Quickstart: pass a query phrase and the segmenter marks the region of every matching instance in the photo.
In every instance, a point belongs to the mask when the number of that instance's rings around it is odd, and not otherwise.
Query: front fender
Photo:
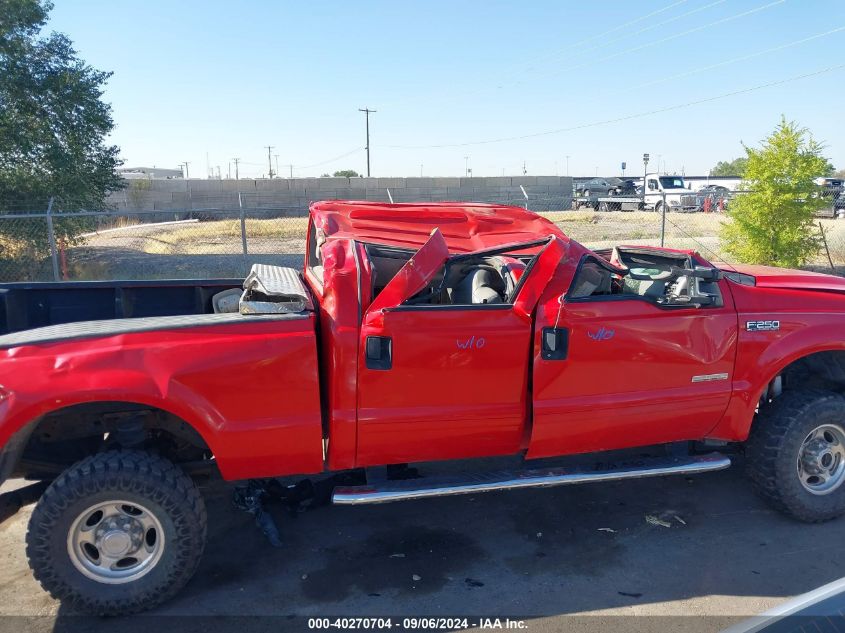
[[[843,315],[826,313],[780,315],[780,331],[749,332],[745,327],[746,320],[753,320],[758,315],[740,315],[740,334],[730,403],[724,416],[707,437],[730,441],[744,441],[748,436],[760,398],[768,384],[790,364],[804,357],[820,352],[845,350],[845,340],[832,338],[832,333],[841,331]],[[760,318],[771,318],[771,313],[761,313]]]

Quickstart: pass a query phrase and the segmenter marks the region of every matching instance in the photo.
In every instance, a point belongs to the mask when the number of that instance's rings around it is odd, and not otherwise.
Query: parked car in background
[[[731,190],[724,186],[711,184],[701,188],[695,194],[695,208],[699,211],[724,211],[727,207],[732,194]]]
[[[594,178],[587,181],[575,183],[575,191],[576,195],[589,198],[591,197],[611,195],[610,192],[616,188],[622,180],[615,178]]]
[[[815,183],[822,187],[821,196],[825,200],[830,202],[830,207],[820,213],[825,216],[829,213],[834,217],[839,217],[845,207],[845,180],[838,178],[830,178],[820,177],[815,180]]]
[[[637,195],[642,192],[634,179],[617,179],[618,183],[614,189],[610,191],[610,195],[630,196]]]
[[[642,194],[634,179],[611,178],[596,178],[575,184],[575,195],[576,199],[574,203],[576,209],[585,206],[601,209],[601,203],[599,199],[614,196],[635,196]]]

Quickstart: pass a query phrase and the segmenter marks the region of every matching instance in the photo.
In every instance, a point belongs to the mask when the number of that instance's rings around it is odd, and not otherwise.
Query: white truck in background
[[[677,176],[660,175],[656,173],[646,174],[643,192],[644,208],[653,209],[659,213],[663,211],[663,204],[667,205],[666,211],[678,211],[693,210],[695,206],[695,197],[687,187],[683,177]]]
[[[643,180],[640,196],[617,196],[611,195],[590,199],[583,197],[575,197],[574,201],[576,209],[582,206],[592,206],[599,211],[613,211],[617,210],[630,211],[643,209],[656,211],[662,214],[664,203],[667,212],[692,211],[697,210],[696,196],[687,186],[682,176],[661,175],[657,173],[648,173]]]

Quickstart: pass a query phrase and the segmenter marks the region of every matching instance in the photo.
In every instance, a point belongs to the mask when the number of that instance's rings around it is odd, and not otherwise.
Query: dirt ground
[[[769,509],[750,492],[740,464],[720,473],[445,498],[367,507],[322,507],[292,516],[280,507],[271,506],[286,545],[273,550],[248,516],[232,507],[230,486],[219,482],[204,488],[209,510],[209,542],[198,574],[176,598],[145,617],[79,621],[45,594],[31,577],[23,553],[24,536],[31,505],[0,525],[0,616],[40,616],[0,618],[0,628],[18,631],[117,630],[199,630],[209,633],[226,630],[307,630],[308,616],[520,616],[531,631],[615,631],[685,629],[689,631],[713,631],[840,577],[845,566],[845,551],[840,546],[843,520],[817,525],[799,524]],[[662,517],[671,527],[648,524],[646,514]]]

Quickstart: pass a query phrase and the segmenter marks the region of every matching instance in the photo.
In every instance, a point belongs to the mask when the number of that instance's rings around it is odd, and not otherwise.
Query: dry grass
[[[93,237],[87,240],[90,247],[121,247],[144,253],[166,255],[236,254],[241,251],[241,228],[239,218],[183,224],[134,228]],[[603,248],[619,244],[660,245],[662,219],[659,214],[647,211],[627,212],[599,212],[590,210],[543,212],[539,214],[557,224],[570,237],[592,248]],[[721,224],[730,220],[723,215],[699,213],[667,213],[664,242],[666,247],[697,250],[710,259],[728,261],[721,250],[718,236]],[[250,252],[302,253],[306,233],[308,217],[287,217],[268,219],[246,219],[247,240]],[[820,221],[825,231],[832,259],[835,264],[845,264],[845,222],[828,219]],[[829,267],[826,253],[823,249],[812,265]]]
[[[111,233],[97,238],[98,243],[132,240],[135,249],[152,254],[222,254],[237,252],[241,249],[241,226],[239,218],[183,224],[135,229],[131,231]],[[245,226],[248,245],[263,240],[283,241],[300,239],[304,240],[307,226],[307,218],[289,217],[272,219],[246,219]]]

